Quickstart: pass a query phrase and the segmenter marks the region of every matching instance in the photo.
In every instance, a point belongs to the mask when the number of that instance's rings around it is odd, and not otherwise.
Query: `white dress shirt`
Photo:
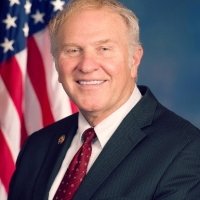
[[[97,140],[92,144],[92,152],[88,166],[87,171],[89,170],[100,153],[107,142],[125,117],[130,111],[138,102],[141,99],[142,95],[136,85],[133,91],[133,92],[127,101],[118,109],[101,122],[96,126],[94,128],[95,132],[97,136]],[[81,113],[79,113],[78,122],[78,127],[77,132],[73,139],[70,147],[67,152],[60,169],[53,183],[49,193],[49,200],[52,200],[67,169],[71,161],[78,150],[81,146],[82,144],[82,140],[81,140],[83,132],[87,129],[91,127],[84,117]]]

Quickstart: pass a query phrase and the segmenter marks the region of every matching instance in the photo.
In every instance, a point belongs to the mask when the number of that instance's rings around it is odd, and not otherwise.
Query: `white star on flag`
[[[33,20],[34,18],[34,23],[36,24],[40,22],[43,23],[44,23],[44,18],[43,20],[44,14],[45,13],[41,13],[38,9],[34,15],[32,15]]]
[[[10,4],[10,6],[14,6],[12,5],[17,4],[19,5],[20,4],[19,0],[9,0]]]
[[[15,40],[10,40],[9,42],[8,38],[5,38],[3,43],[0,44],[0,47],[1,45],[4,49],[4,53],[8,52],[9,50],[13,51],[14,49],[12,45],[13,45],[14,41]]]
[[[7,18],[4,20],[3,21],[6,25],[6,29],[10,29],[12,27],[16,27],[16,23],[15,22],[17,18],[18,17],[11,17],[11,15],[9,14],[7,14]]]
[[[23,28],[24,36],[27,37],[28,37],[29,29],[28,23],[25,23]]]
[[[54,11],[57,11],[62,10],[65,3],[64,1],[60,0],[55,0],[52,2],[51,3],[54,7]]]
[[[28,14],[31,12],[31,7],[32,5],[29,0],[27,1],[26,2],[26,3],[24,7],[25,9],[25,13]]]

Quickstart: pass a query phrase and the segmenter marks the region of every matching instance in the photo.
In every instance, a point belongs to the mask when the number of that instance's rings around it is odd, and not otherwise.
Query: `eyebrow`
[[[71,46],[79,46],[75,43],[64,43],[62,46],[62,47]]]
[[[104,40],[100,40],[96,42],[93,43],[97,45],[102,44],[111,43],[115,43],[115,42],[109,39],[102,39]]]
[[[93,42],[94,45],[100,45],[109,43],[113,44],[117,43],[116,42],[109,39],[104,39],[97,41]],[[79,47],[79,45],[75,43],[65,43],[61,46],[63,47],[61,48],[68,47],[74,46]]]

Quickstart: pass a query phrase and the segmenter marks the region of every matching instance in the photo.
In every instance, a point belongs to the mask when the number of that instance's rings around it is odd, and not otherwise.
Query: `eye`
[[[114,52],[113,53],[113,48],[110,46],[101,46],[98,48],[98,52],[99,56],[108,57],[112,57]]]
[[[64,53],[67,55],[72,57],[79,56],[81,53],[82,52],[80,48],[76,47],[68,47],[64,48]]]
[[[99,48],[101,49],[99,50],[104,51],[108,51],[112,49],[109,47],[103,46]]]

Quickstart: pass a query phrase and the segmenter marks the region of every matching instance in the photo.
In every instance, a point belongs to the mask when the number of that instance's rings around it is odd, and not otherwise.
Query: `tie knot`
[[[96,138],[96,134],[94,130],[94,128],[90,128],[86,130],[85,130],[83,134],[83,141],[89,143],[90,143]]]

